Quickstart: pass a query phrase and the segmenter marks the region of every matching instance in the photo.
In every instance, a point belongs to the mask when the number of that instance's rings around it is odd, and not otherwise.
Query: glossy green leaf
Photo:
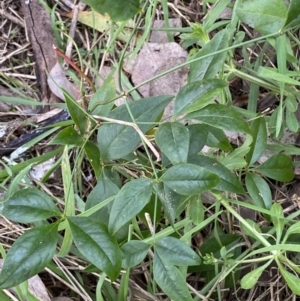
[[[81,134],[84,134],[87,128],[88,122],[88,118],[84,110],[79,105],[68,93],[64,91],[65,100],[67,107],[72,119],[80,131]]]
[[[298,0],[291,0],[289,6],[287,14],[287,17],[286,21],[285,26],[289,25],[293,22],[297,22],[299,25],[300,9],[300,1]],[[296,20],[297,19],[299,20]]]
[[[179,271],[174,265],[170,264],[163,259],[159,254],[160,253],[154,252],[153,269],[154,279],[167,296],[174,301],[191,301],[193,300],[190,294],[186,284],[185,280],[182,275]]]
[[[252,133],[253,140],[250,151],[249,152],[247,156],[247,161],[249,162],[249,166],[253,164],[262,156],[266,149],[267,143],[267,130],[265,118],[263,116],[259,116],[261,117],[255,119],[252,123],[250,127],[250,129]]]
[[[243,193],[245,192],[241,183],[236,177],[234,174],[218,161],[215,159],[211,158],[207,156],[199,155],[189,158],[188,162],[204,168],[212,172],[217,175],[220,179],[219,183],[213,188],[222,191],[227,191],[237,193]]]
[[[178,239],[174,237],[168,236],[169,237],[164,237],[158,240],[155,245],[155,252],[159,254],[163,261],[168,263],[172,265],[181,266],[188,266],[197,265],[201,264],[201,260],[199,256],[186,244]]]
[[[132,152],[136,148],[140,141],[140,136],[133,127],[120,124],[108,123],[110,124],[103,124],[98,131],[98,143],[100,150],[101,156],[104,161],[108,161],[121,158],[126,156]],[[167,96],[158,96],[154,97],[146,98],[135,101],[128,104],[136,123],[143,122],[148,124],[138,124],[141,131],[145,133],[153,127],[163,111],[173,97]],[[118,107],[109,113],[108,117],[113,119],[132,122],[132,120],[125,104]]]
[[[203,79],[210,79],[215,77],[220,71],[223,67],[223,64],[225,60],[227,55],[226,51],[204,58],[192,63],[190,67],[189,77],[188,78],[188,82],[192,82]],[[194,59],[200,58],[207,55],[214,53],[214,52],[226,49],[228,46],[228,35],[226,30],[221,30],[206,44],[203,47],[193,58]]]
[[[233,107],[228,106],[219,104],[211,104],[200,110],[189,114],[184,117],[189,120],[195,119],[198,120],[202,123],[210,125],[213,127],[222,128],[220,129],[227,130],[237,132],[243,132],[251,134],[250,130],[247,124],[241,116],[241,115],[236,112]]]
[[[278,181],[287,182],[293,180],[294,176],[293,162],[292,162],[291,158],[284,154],[280,153],[275,155],[271,157],[265,162],[259,166],[255,168],[255,170],[261,173],[265,176]]]
[[[189,139],[189,150],[188,157],[198,154],[202,149],[205,145],[207,140],[208,134],[209,126],[201,124],[193,124],[187,126],[189,133],[190,138]]]
[[[171,162],[174,165],[182,163],[186,163],[188,154],[189,146],[189,131],[185,126],[180,123],[176,122],[169,122],[161,124],[155,134],[155,140],[157,144],[162,151],[168,158]]]
[[[246,174],[245,181],[248,192],[254,204],[259,207],[262,208],[270,209],[272,202],[272,198],[271,191],[269,186],[264,179],[252,173],[248,172]]]
[[[170,188],[179,194],[186,195],[193,195],[210,189],[216,186],[219,182],[219,177],[215,174],[204,168],[191,164],[181,164],[172,167],[167,170],[160,179],[164,183]]]
[[[221,92],[227,85],[226,81],[219,79],[208,79],[204,80],[201,80],[190,83],[182,87],[179,91],[175,99],[174,110],[173,117],[177,117],[180,114],[185,114],[193,112],[199,110],[214,101]]]
[[[54,224],[38,226],[27,231],[18,238],[14,243],[7,254],[0,276],[0,289],[9,288],[13,287],[23,282],[33,276],[42,271],[54,256],[58,237],[57,233],[58,227],[58,223],[54,223]]]
[[[159,183],[158,186],[158,196],[164,208],[164,211],[170,223],[173,225],[177,216],[178,212],[178,209],[184,200],[186,198],[181,195],[175,192],[166,185],[163,183]]]
[[[152,180],[147,178],[140,178],[131,181],[125,184],[119,192],[114,202],[112,207],[111,212],[109,219],[109,230],[111,234],[113,234],[124,225],[139,213],[149,201],[152,193]]]
[[[116,89],[113,76],[106,79],[102,85],[95,93],[90,99],[88,108],[90,112],[94,115],[105,116],[109,113],[114,105],[114,101],[112,101],[116,96]]]
[[[100,174],[100,166],[101,168],[100,161],[100,152],[98,146],[93,142],[89,140],[84,145],[84,149],[86,154],[89,161],[92,166],[96,176],[98,178]]]
[[[75,244],[79,251],[93,264],[98,268],[103,271],[114,281],[119,275],[121,268],[121,251],[115,238],[111,237],[108,233],[107,227],[97,220],[89,217],[68,217],[68,221],[71,229]]]
[[[72,145],[80,147],[84,144],[84,138],[80,135],[78,133],[74,128],[73,126],[69,126],[58,133],[49,143],[50,144],[70,145]]]
[[[94,188],[90,193],[87,198],[85,210],[87,210],[93,207],[109,198],[118,194],[119,190],[118,186],[108,177],[106,171],[104,170],[103,169],[97,181],[97,185]],[[92,215],[93,218],[96,218],[106,225],[108,225],[109,218],[111,210],[112,204],[114,202],[111,202]]]
[[[134,17],[135,13],[136,15],[140,10],[140,1],[138,0],[129,0],[125,1],[121,0],[114,0],[113,2],[110,0],[83,0],[83,2],[87,4],[96,11],[103,15],[108,14],[113,21],[123,21],[128,20]]]
[[[280,29],[284,26],[286,19],[287,12],[287,8],[283,0],[271,0],[273,1],[265,0],[246,0],[237,8],[236,12],[241,21],[263,34],[267,34],[279,32]]]
[[[126,243],[121,247],[122,257],[122,267],[126,269],[131,268],[139,264],[143,261],[147,254],[150,248],[150,245],[143,242],[141,241],[133,240]]]
[[[49,196],[42,192],[34,188],[29,188],[20,190],[13,194],[7,201],[3,203],[3,209],[2,214],[7,218],[13,221],[21,223],[32,223],[37,221],[44,220],[51,217],[57,216],[61,216],[62,214]]]
[[[241,287],[244,289],[250,289],[255,286],[255,285],[260,277],[264,271],[269,264],[268,262],[268,265],[264,265],[253,270],[245,275],[241,280]]]
[[[296,275],[289,272],[282,266],[280,262],[277,262],[280,272],[282,275],[288,286],[294,294],[300,296],[300,279]]]
[[[271,220],[273,223],[274,227],[276,231],[276,240],[278,244],[280,240],[283,232],[284,226],[284,218],[283,209],[281,205],[277,203],[274,203],[271,207],[271,209],[270,210],[273,215],[271,215]]]

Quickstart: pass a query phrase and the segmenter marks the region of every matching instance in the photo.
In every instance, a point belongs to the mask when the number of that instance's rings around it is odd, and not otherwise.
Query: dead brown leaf
[[[53,94],[60,98],[60,99],[65,100],[65,98],[63,94],[62,88],[68,92],[76,101],[80,98],[80,89],[74,84],[69,81],[66,75],[66,73],[63,69],[58,61],[57,61],[53,68],[51,70],[48,76],[47,81],[50,89]]]

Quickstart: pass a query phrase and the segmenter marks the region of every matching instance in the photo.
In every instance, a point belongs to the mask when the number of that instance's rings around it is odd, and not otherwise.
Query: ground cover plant
[[[30,1],[17,5],[8,0],[1,11],[5,43],[1,63],[0,82],[6,92],[0,95],[0,99],[8,108],[3,117],[21,115],[37,107],[55,107],[55,123],[43,123],[36,129],[32,128],[39,119],[29,119],[6,131],[0,151],[2,157],[0,175],[3,194],[1,205],[1,251],[0,300],[48,300],[52,297],[66,296],[76,300],[287,300],[296,300],[300,294],[299,240],[298,159],[300,152],[298,147],[299,115],[298,104],[300,1],[225,0],[196,2],[190,1],[103,1],[89,0],[75,5],[66,1]],[[38,40],[36,7],[42,8],[49,20],[55,46],[46,50]],[[27,9],[32,22],[28,32],[34,53],[36,44],[39,49],[36,54],[25,59],[21,43],[26,35],[10,11],[26,13]],[[29,280],[38,273],[48,289],[45,297],[38,297]],[[40,51],[46,63],[52,61],[42,74],[32,70],[34,60],[38,60]],[[50,164],[39,178],[35,176],[36,168]],[[19,48],[14,51],[10,40],[15,41]],[[153,22],[162,19],[161,26]],[[179,27],[174,18],[180,19]]]

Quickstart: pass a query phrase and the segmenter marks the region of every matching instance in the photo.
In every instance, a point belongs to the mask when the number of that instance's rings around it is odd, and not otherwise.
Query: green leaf
[[[175,301],[191,301],[193,300],[190,294],[186,284],[185,280],[182,275],[176,267],[170,264],[163,259],[159,254],[160,253],[154,252],[153,268],[154,280],[167,295],[171,299]]]
[[[299,22],[300,8],[300,1],[298,0],[291,0],[289,6],[287,14],[287,16],[286,20],[285,27],[291,23],[297,21],[295,22]],[[299,20],[296,20],[297,19]]]
[[[283,232],[284,226],[284,218],[283,209],[281,205],[277,203],[274,203],[271,207],[271,209],[270,210],[273,215],[271,215],[271,220],[273,223],[274,227],[276,231],[276,239],[277,243],[279,243]],[[276,215],[278,216],[273,216]]]
[[[189,83],[193,82],[197,80],[214,78],[220,71],[223,67],[223,64],[225,60],[227,55],[226,51],[210,56],[192,63],[190,66],[190,70],[188,80]],[[215,35],[210,42],[209,42],[192,58],[195,59],[199,58],[213,53],[228,48],[228,35],[226,30],[222,30]]]
[[[284,25],[286,20],[287,8],[283,0],[271,0],[273,1],[265,0],[246,0],[237,8],[236,12],[241,21],[263,34],[269,34],[279,32]]]
[[[128,20],[134,17],[134,15],[138,13],[140,10],[140,0],[129,0],[125,1],[121,0],[113,0],[115,1],[107,0],[83,0],[83,2],[87,4],[93,9],[103,15],[108,14],[113,21],[123,21]]]
[[[292,225],[287,229],[284,239],[282,240],[282,244],[284,244],[289,236],[293,234],[299,234],[300,232],[300,222],[296,222],[296,223]]]
[[[201,260],[199,256],[187,245],[185,243],[174,237],[168,236],[170,237],[164,237],[158,240],[155,245],[155,252],[159,254],[160,258],[166,263],[173,265],[180,266],[188,266],[197,265],[201,264]]]
[[[132,126],[110,123],[112,124],[103,124],[98,131],[98,143],[100,150],[101,156],[104,161],[108,161],[121,158],[126,156],[132,152],[136,148],[140,141],[140,136]],[[163,111],[170,101],[172,100],[173,96],[158,96],[156,97],[151,97],[142,99],[129,103],[128,105],[136,122],[143,133],[145,133],[153,127]],[[113,119],[132,122],[132,120],[125,104],[118,107],[109,113],[108,117]],[[145,122],[146,124],[139,124]]]
[[[101,173],[97,181],[97,185],[94,188],[90,193],[87,198],[85,210],[87,210],[93,207],[109,198],[118,194],[119,190],[118,186],[107,176],[105,168]],[[102,221],[101,222],[107,225],[108,225],[109,218],[111,210],[112,204],[112,202],[111,202],[105,206],[98,211],[93,214],[92,217]]]
[[[247,156],[247,160],[251,166],[253,164],[264,154],[267,144],[267,131],[265,118],[263,116],[259,116],[261,117],[255,119],[252,124],[251,123],[250,129],[252,133],[253,140],[250,151],[249,152]]]
[[[112,101],[116,96],[116,89],[113,77],[108,77],[104,82],[101,87],[97,90],[90,100],[88,108],[91,113],[95,115],[104,116],[106,116],[111,110],[114,105],[114,101]]]
[[[125,184],[119,192],[113,204],[111,212],[109,219],[109,230],[111,234],[113,234],[124,225],[139,213],[149,201],[152,193],[152,180],[147,178],[140,178],[131,181]]]
[[[204,221],[204,216],[205,208],[204,208],[201,196],[201,194],[197,195],[196,195],[189,198],[189,213],[190,217],[194,224],[195,225],[197,225]]]
[[[171,162],[174,165],[182,163],[186,163],[188,154],[189,146],[189,132],[187,128],[179,122],[167,123],[169,122],[161,124],[155,134],[155,140],[160,149],[161,149]]]
[[[190,139],[189,137],[189,150],[188,157],[196,155],[202,150],[206,143],[208,135],[208,130],[210,127],[206,125],[200,124],[194,124],[186,126],[188,127]]]
[[[242,226],[243,233],[244,233],[249,236],[255,239],[257,239],[257,235],[253,234],[254,230],[253,232],[254,229],[257,233],[261,233],[262,232],[257,223],[257,222],[254,221],[249,219],[245,219],[245,220],[253,229],[253,230],[249,230],[248,227],[246,227],[243,223]]]
[[[230,244],[235,244],[235,246],[240,239],[242,237],[236,234],[220,234],[218,238],[214,236],[207,238],[199,248],[200,253],[204,255],[205,254],[216,253],[220,250],[222,246],[227,246],[227,249],[230,249]]]
[[[164,208],[164,211],[170,223],[173,225],[177,216],[178,212],[178,209],[183,202],[185,198],[181,195],[175,192],[166,185],[163,183],[159,183],[158,188],[158,196]]]
[[[210,189],[216,186],[219,182],[219,177],[213,173],[204,168],[191,164],[181,164],[172,167],[166,171],[160,179],[163,182],[170,188],[179,194],[186,195],[193,195]]]
[[[85,112],[69,94],[65,91],[63,91],[67,107],[72,119],[76,125],[79,129],[81,134],[85,134],[88,122],[88,118]]]
[[[295,97],[295,96],[290,95],[286,98],[285,102],[286,108],[289,112],[296,112],[298,107],[298,102],[296,98]]]
[[[245,193],[244,189],[241,183],[236,177],[234,174],[218,161],[215,159],[205,156],[201,155],[197,155],[190,158],[189,158],[188,162],[204,168],[212,172],[217,175],[220,179],[219,183],[213,188],[222,191],[227,191],[237,193]]]
[[[259,166],[255,168],[255,170],[261,173],[265,176],[278,181],[287,182],[293,180],[294,176],[293,162],[292,162],[291,158],[284,154],[279,153],[271,157],[265,162]]]
[[[272,198],[271,191],[269,186],[264,179],[250,172],[247,172],[246,175],[245,181],[247,189],[254,204],[259,207],[262,208],[270,209],[272,202]]]
[[[58,133],[49,143],[50,144],[68,145],[72,145],[80,147],[84,144],[84,138],[80,135],[78,133],[74,128],[73,126],[69,126]]]
[[[111,280],[115,280],[119,275],[121,268],[121,251],[115,238],[111,237],[108,233],[107,227],[97,220],[87,217],[68,217],[68,221],[71,229],[75,244],[79,251],[93,264],[98,268],[103,271],[109,276]]]
[[[268,263],[264,265],[253,270],[245,275],[241,280],[241,287],[244,289],[250,289],[255,286],[255,285],[262,274],[270,263],[268,261]]]
[[[210,126],[206,125],[208,128],[208,134],[206,144],[207,146],[212,147],[218,148],[224,151],[232,151],[232,147],[228,139],[223,130]]]
[[[274,68],[262,67],[260,66],[257,73],[259,77],[277,81],[281,83],[287,83],[293,85],[299,85],[299,81],[296,80],[290,77],[289,76],[278,72],[278,70]]]
[[[61,216],[62,214],[56,206],[50,197],[44,193],[36,189],[32,188],[27,189],[19,190],[10,197],[7,201],[3,203],[3,209],[2,214],[7,218],[13,221],[21,223],[32,223],[37,221],[44,220],[51,217],[57,216]]]
[[[150,248],[150,245],[143,242],[141,241],[133,240],[126,243],[121,247],[122,257],[122,267],[126,269],[131,268],[141,263],[144,259],[148,252]]]
[[[286,124],[289,130],[290,130],[295,133],[298,131],[299,127],[299,122],[296,116],[295,117],[295,113],[291,112],[288,110],[286,110]]]
[[[300,278],[295,275],[289,272],[283,267],[279,261],[277,261],[277,262],[280,272],[285,280],[288,286],[294,294],[298,295],[299,297],[300,293]]]
[[[190,120],[194,119],[198,120],[202,123],[210,125],[213,127],[222,128],[220,129],[227,130],[237,132],[243,132],[251,134],[250,130],[247,124],[241,116],[241,115],[236,112],[233,107],[228,106],[219,104],[211,104],[200,110],[189,114],[184,117]]]
[[[244,168],[247,164],[246,160],[245,159],[245,155],[250,151],[250,147],[242,145],[242,146],[235,149],[230,153],[225,156],[227,157],[220,158],[220,162],[227,168],[230,170],[238,170]]]
[[[87,141],[84,145],[84,149],[88,159],[93,168],[94,171],[97,178],[99,177],[101,171],[100,170],[101,165],[100,164],[100,152],[98,147],[95,143],[91,141]]]
[[[57,233],[58,223],[54,223],[54,224],[38,226],[27,231],[16,240],[8,252],[1,271],[0,278],[0,289],[11,288],[21,283],[42,271],[54,256],[58,237]]]
[[[173,117],[177,117],[180,114],[185,114],[193,112],[199,110],[214,101],[221,92],[227,85],[226,81],[219,79],[208,79],[204,80],[201,80],[190,83],[182,87],[179,91],[175,99],[174,110]]]

